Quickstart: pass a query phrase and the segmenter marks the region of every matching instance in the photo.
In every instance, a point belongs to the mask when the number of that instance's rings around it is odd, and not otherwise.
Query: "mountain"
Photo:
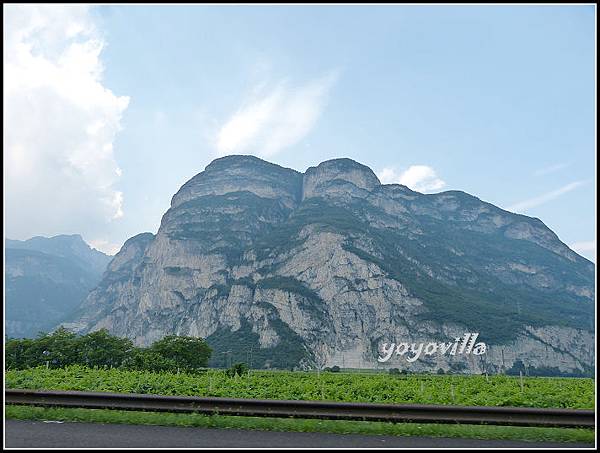
[[[35,237],[25,241],[5,239],[5,335],[12,337],[33,337],[41,331],[48,331],[80,305],[89,292],[100,280],[111,257],[89,247],[79,235],[61,235],[50,238]]]
[[[143,345],[171,333],[205,337],[214,349],[213,364],[222,364],[228,350],[232,360],[251,361],[254,366],[291,367],[338,366],[360,368],[393,367],[421,370],[487,371],[508,370],[520,360],[529,367],[572,373],[588,372],[594,365],[594,265],[571,250],[538,219],[511,213],[458,190],[424,195],[399,184],[382,185],[371,169],[350,159],[331,159],[302,173],[249,156],[229,156],[215,160],[176,192],[156,234],[144,233],[129,239],[112,261],[97,288],[92,291],[69,327],[82,332],[103,328]],[[479,339],[488,345],[487,353],[478,357],[431,355],[409,364],[399,358],[379,365],[376,356],[383,343],[451,341],[467,332],[479,333]]]

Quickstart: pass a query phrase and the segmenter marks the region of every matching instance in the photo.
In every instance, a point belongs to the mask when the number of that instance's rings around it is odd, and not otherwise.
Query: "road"
[[[571,447],[594,447],[590,444],[557,443],[545,442],[535,443],[515,441],[387,436],[355,435],[345,435],[322,433],[281,432],[267,431],[249,431],[233,429],[214,429],[158,426],[81,423],[5,420],[5,447],[44,447],[48,448],[71,447],[119,447],[123,448],[132,447],[218,447],[278,448],[293,447],[420,447],[487,447],[491,448],[532,447],[558,448]]]

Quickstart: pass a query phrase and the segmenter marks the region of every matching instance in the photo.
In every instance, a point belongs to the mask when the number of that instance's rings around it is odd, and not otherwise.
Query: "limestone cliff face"
[[[588,371],[594,366],[593,337],[594,265],[569,249],[540,220],[510,213],[465,193],[454,191],[425,195],[399,185],[382,185],[370,169],[349,159],[334,159],[308,169],[304,174],[248,156],[230,156],[216,160],[177,191],[156,235],[146,233],[129,239],[111,263],[101,284],[89,295],[70,327],[83,331],[104,328],[144,345],[171,333],[206,337],[213,346],[216,365],[229,350],[236,360],[251,361],[253,366],[339,366],[360,368],[395,367],[417,370],[469,370],[475,372],[509,369],[517,359],[532,367],[554,367],[566,372]],[[489,348],[485,357],[429,356],[409,365],[397,358],[378,365],[376,352],[383,342],[446,342],[467,332],[478,332]]]

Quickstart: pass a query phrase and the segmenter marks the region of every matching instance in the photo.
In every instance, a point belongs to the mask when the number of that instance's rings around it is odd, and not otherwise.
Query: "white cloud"
[[[225,123],[219,130],[216,137],[216,147],[219,155],[250,153],[264,157],[270,157],[297,143],[310,132],[325,106],[330,90],[339,76],[337,72],[333,72],[303,85],[291,86],[287,81],[281,81],[277,85],[269,87],[263,84],[255,89],[251,98],[240,107]]]
[[[437,191],[446,186],[446,182],[438,177],[434,169],[425,165],[413,165],[402,172],[397,172],[393,167],[387,167],[379,172],[378,177],[383,184],[401,184],[406,186],[415,191],[426,193]]]
[[[510,211],[523,213],[535,207],[542,205],[559,197],[586,184],[589,181],[575,181],[556,190],[544,194],[540,196],[525,200],[508,207],[507,210]]]
[[[596,240],[591,240],[593,241],[589,241],[577,242],[570,245],[570,248],[576,251],[580,252],[584,252],[595,251],[596,247]]]
[[[153,117],[154,125],[158,127],[163,126],[167,123],[167,117],[166,113],[160,110],[156,111],[155,110]]]
[[[549,174],[554,173],[565,168],[569,166],[569,163],[557,163],[559,164],[550,165],[539,169],[534,172],[535,177],[536,176],[541,176]]]
[[[596,240],[592,240],[588,241],[577,242],[569,245],[570,248],[581,255],[582,255],[595,262],[596,250]]]
[[[121,117],[129,102],[129,97],[115,95],[102,84],[103,65],[99,57],[105,44],[88,6],[9,5],[4,7],[5,17],[4,89],[5,143],[6,232],[8,236],[24,238],[37,234],[52,234],[74,232],[91,235],[111,220],[123,216],[123,195],[113,187],[121,173],[114,156],[113,143],[120,126]]]
[[[110,242],[110,241],[102,239],[97,239],[89,241],[90,246],[108,255],[112,255],[113,256],[120,251],[122,245]]]

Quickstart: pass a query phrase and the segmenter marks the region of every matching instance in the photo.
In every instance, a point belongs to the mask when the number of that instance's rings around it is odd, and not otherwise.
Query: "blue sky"
[[[22,215],[24,199],[7,195],[7,213],[15,212],[14,221],[7,219],[6,230],[9,237],[77,232],[100,249],[115,251],[128,237],[143,231],[155,232],[174,192],[215,158],[230,153],[249,153],[301,171],[328,158],[349,157],[368,165],[386,182],[401,182],[423,191],[463,190],[501,207],[540,218],[567,243],[592,260],[595,255],[595,11],[593,6],[351,6],[106,6],[64,11],[57,7],[10,11],[4,25],[14,24],[4,39],[17,50],[5,57],[5,68],[31,74],[33,68],[53,67],[75,87],[81,86],[81,94],[75,101],[61,88],[34,80],[23,82],[15,75],[13,94],[16,115],[8,124],[30,118],[33,112],[52,112],[71,121],[69,129],[57,124],[35,133],[55,137],[57,151],[48,158],[50,168],[25,164],[22,151],[35,158],[37,147],[49,153],[47,146],[29,138],[30,131],[15,131],[9,144],[22,153],[7,156],[20,173],[7,177],[6,190],[17,192],[24,178],[42,171],[50,186],[66,176],[86,201],[52,190],[38,197],[43,218]],[[84,156],[63,151],[75,142],[89,150]],[[83,187],[79,174],[104,181],[93,187]],[[66,206],[60,216],[45,206]]]

